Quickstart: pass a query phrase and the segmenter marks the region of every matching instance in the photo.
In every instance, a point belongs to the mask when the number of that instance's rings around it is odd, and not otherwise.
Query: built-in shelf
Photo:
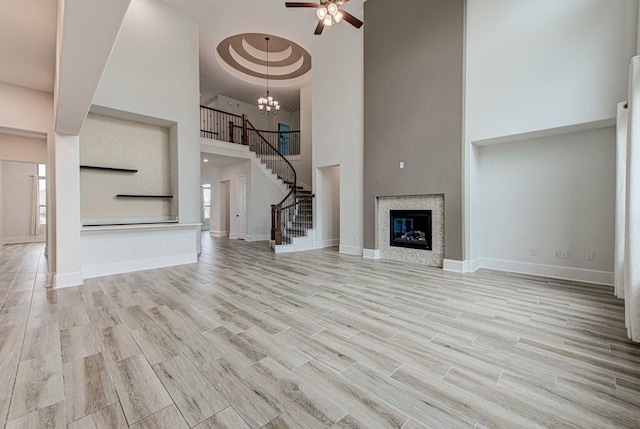
[[[134,194],[117,194],[116,197],[119,198],[143,198],[170,199],[174,197],[171,195],[154,195]]]
[[[80,165],[80,169],[97,170],[104,171],[119,172],[132,173],[136,173],[139,171],[136,169],[128,169],[122,168],[106,167],[98,166],[84,165]]]

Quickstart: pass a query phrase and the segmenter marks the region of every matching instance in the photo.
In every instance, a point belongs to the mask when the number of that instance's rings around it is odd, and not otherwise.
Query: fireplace
[[[390,210],[390,240],[389,244],[392,246],[413,248],[417,249],[432,250],[432,210]]]

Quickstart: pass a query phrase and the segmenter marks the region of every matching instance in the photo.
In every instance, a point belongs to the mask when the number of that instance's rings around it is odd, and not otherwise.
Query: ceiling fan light
[[[342,20],[343,16],[342,12],[338,11],[333,17],[336,23],[338,23]]]
[[[316,13],[318,18],[318,19],[322,20],[326,17],[328,12],[326,7],[321,7],[323,8],[318,8]]]
[[[323,22],[325,26],[331,26],[333,23],[333,19],[331,15],[327,15],[324,19]]]
[[[334,15],[338,12],[338,6],[334,3],[329,3],[326,9],[329,14],[333,16]]]

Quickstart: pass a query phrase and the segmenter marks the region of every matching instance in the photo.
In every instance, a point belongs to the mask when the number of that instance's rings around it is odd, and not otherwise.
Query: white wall
[[[314,42],[311,51],[313,62],[312,116],[313,120],[313,183],[314,189],[319,177],[318,168],[340,165],[340,252],[361,255],[364,243],[363,218],[363,147],[364,87],[363,58],[364,32],[347,25],[338,25],[333,27]],[[323,195],[316,195],[316,207],[314,213],[314,222],[318,225],[322,224],[322,207]],[[336,77],[336,69],[345,71],[343,76]],[[352,13],[362,19],[362,10]]]
[[[101,258],[83,259],[83,273],[85,277],[94,275],[98,268],[107,265],[111,273],[143,268],[147,269],[192,261],[196,256],[192,249],[199,253],[200,192],[199,107],[199,77],[198,28],[193,21],[176,10],[157,0],[132,0],[118,38],[94,96],[92,108],[95,112],[137,121],[165,126],[170,126],[171,164],[171,187],[177,211],[170,214],[179,216],[179,221],[184,227],[196,231],[177,235],[175,239],[191,241],[180,245],[173,245],[174,254],[157,255],[152,245],[140,246],[135,261],[112,260],[109,249],[114,249],[113,241],[118,241],[121,247],[134,246],[135,236],[119,232],[114,229],[101,232],[101,237],[111,235],[112,240],[93,240],[92,232],[82,229],[82,251],[90,251]],[[147,243],[153,243],[165,230],[144,230]],[[77,158],[74,167],[78,168]],[[184,255],[184,249],[190,250]]]
[[[199,102],[199,77],[198,28],[192,20],[158,0],[133,0],[126,15],[120,34],[99,85],[93,101],[94,106],[156,118],[177,123],[176,136],[177,146],[175,175],[180,178],[173,191],[178,200],[178,215],[181,223],[200,222],[200,201]]]
[[[608,119],[615,118],[617,102],[626,99],[629,61],[635,52],[638,21],[638,0],[518,0],[469,0],[467,6],[467,83],[467,137],[473,141]]]
[[[312,140],[313,136],[312,131],[312,87],[308,86],[300,89],[300,113],[299,117],[300,121],[300,157],[288,157],[296,172],[298,182],[310,186],[312,185]]]
[[[473,143],[492,143],[494,139],[509,145],[524,137],[531,144],[531,139],[549,136],[564,141],[567,130],[594,129],[614,123],[616,103],[627,98],[628,65],[636,50],[638,19],[638,0],[567,0],[560,2],[553,0],[468,0],[467,5],[465,104],[465,259],[472,262],[487,256],[484,233],[486,229],[483,196],[478,184],[483,182],[486,169],[480,169],[478,155],[492,150],[478,147]],[[601,172],[604,181],[614,180],[604,160],[599,159],[600,164],[592,165],[593,170]],[[541,181],[536,188],[537,192],[555,194],[558,190],[555,183]],[[543,151],[536,156],[548,158],[543,162],[552,165],[557,161],[553,152]],[[554,259],[546,262],[554,265],[579,264],[577,260],[562,261]],[[590,205],[597,205],[601,202],[591,194]],[[563,198],[569,202],[574,198],[573,194],[565,193]],[[552,247],[556,244],[550,241],[540,245]],[[606,261],[609,256],[604,255],[598,262]],[[571,236],[572,242],[580,238]]]
[[[222,95],[218,95],[217,99],[207,107],[209,107],[238,115],[247,114],[249,120],[257,130],[264,130],[277,131],[279,122],[291,125],[291,130],[300,130],[300,112],[290,112],[282,110],[276,115],[260,114],[256,104],[250,104]]]
[[[3,242],[8,243],[37,242],[45,241],[46,228],[39,228],[39,234],[35,236],[31,235],[30,231],[31,219],[33,176],[37,174],[37,165],[32,163],[14,162],[4,161],[2,171],[2,192],[1,196],[2,202],[2,232],[1,237]]]
[[[0,130],[0,160],[5,160],[23,162],[40,163],[45,164],[47,161],[47,142],[45,137],[39,138],[7,134],[3,134]]]
[[[256,241],[269,240],[271,229],[271,205],[279,203],[286,195],[282,188],[266,177],[263,171],[255,162],[251,162],[251,197],[249,207],[249,241]]]
[[[484,147],[479,150],[478,223],[481,227],[477,231],[479,253],[482,257],[528,264],[538,264],[608,272],[613,272],[615,173],[615,129],[610,127],[601,129]],[[568,259],[554,258],[554,250],[568,250]],[[586,261],[587,252],[595,252],[595,261]],[[558,276],[569,277],[560,270]],[[529,254],[533,247],[535,255]]]

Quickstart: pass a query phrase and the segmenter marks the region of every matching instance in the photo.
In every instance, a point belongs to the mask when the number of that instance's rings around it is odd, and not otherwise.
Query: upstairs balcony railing
[[[246,133],[244,130],[244,123],[243,116],[234,114],[211,108],[200,106],[201,137],[242,144],[247,144]],[[279,151],[283,156],[300,155],[300,131],[276,131],[256,130],[268,143]]]

